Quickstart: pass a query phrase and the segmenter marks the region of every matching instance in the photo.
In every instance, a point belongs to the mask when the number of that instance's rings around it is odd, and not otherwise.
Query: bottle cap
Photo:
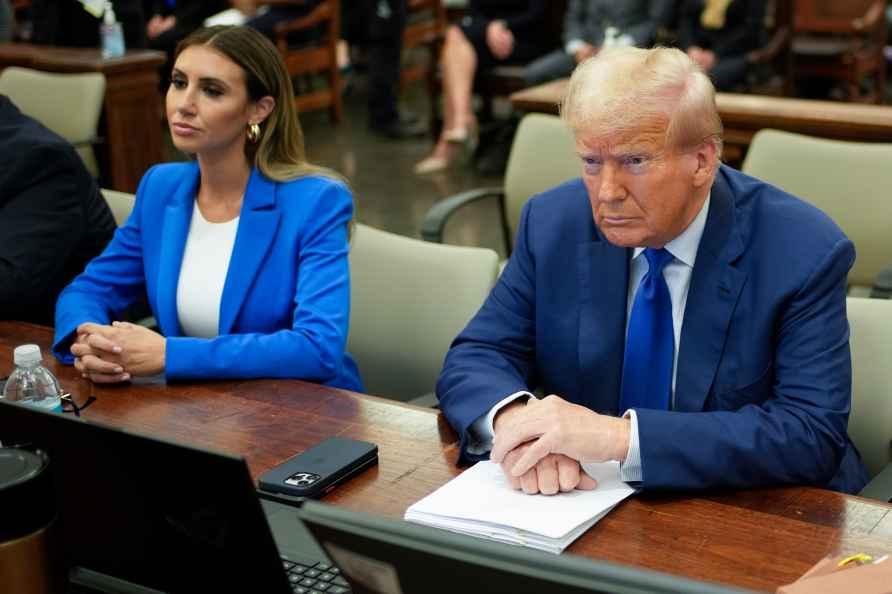
[[[105,9],[103,19],[104,24],[110,25],[116,23],[116,18],[111,1],[107,1],[105,5]]]
[[[24,365],[38,363],[42,362],[42,357],[40,347],[35,344],[28,344],[19,346],[14,349],[14,361],[15,365]]]

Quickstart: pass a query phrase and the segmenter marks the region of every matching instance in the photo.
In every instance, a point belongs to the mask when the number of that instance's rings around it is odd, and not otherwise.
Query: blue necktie
[[[669,410],[674,352],[674,339],[671,298],[663,273],[664,266],[673,260],[673,255],[663,248],[657,249],[648,248],[643,251],[649,266],[636,292],[631,312],[625,347],[619,412],[634,408]]]

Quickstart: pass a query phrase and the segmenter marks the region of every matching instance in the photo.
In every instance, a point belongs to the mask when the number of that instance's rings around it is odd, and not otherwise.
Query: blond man
[[[680,50],[622,48],[603,51],[574,71],[561,114],[575,136],[582,177],[532,198],[523,210],[512,257],[486,303],[452,345],[437,387],[441,408],[461,436],[462,457],[471,460],[489,457],[499,463],[515,488],[546,494],[596,487],[584,471],[585,463],[619,460],[622,478],[644,489],[740,488],[784,484],[809,484],[855,493],[866,483],[867,473],[845,430],[850,406],[851,371],[845,303],[846,275],[854,259],[853,245],[829,218],[807,203],[721,164],[722,128],[709,78]]]

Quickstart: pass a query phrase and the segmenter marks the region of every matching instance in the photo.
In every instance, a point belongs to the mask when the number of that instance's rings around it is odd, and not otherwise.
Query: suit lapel
[[[181,333],[176,306],[176,295],[181,265],[199,183],[199,171],[197,162],[195,162],[174,190],[164,210],[159,255],[159,271],[156,300],[157,306],[157,323],[166,336],[179,336]]]
[[[236,318],[265,257],[275,237],[281,213],[276,207],[276,184],[262,176],[256,168],[252,171],[245,193],[236,238],[222,295],[219,325],[220,335],[232,333]]]
[[[744,250],[739,225],[735,225],[736,207],[733,194],[720,170],[712,187],[709,212],[692,274],[686,305],[677,366],[675,402],[675,409],[682,411],[701,411],[714,380],[723,351],[731,318],[747,275],[733,265]]]
[[[605,239],[596,234],[594,240],[578,244],[577,253],[580,304],[579,347],[580,384],[577,389],[582,403],[595,410],[616,414],[621,379],[626,305],[628,286],[628,268],[629,250],[612,245]]]

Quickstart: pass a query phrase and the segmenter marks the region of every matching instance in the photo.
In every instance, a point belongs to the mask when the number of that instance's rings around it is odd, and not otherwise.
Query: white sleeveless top
[[[221,299],[238,227],[240,216],[223,223],[210,223],[203,217],[196,200],[185,246],[178,283],[176,300],[179,323],[184,336],[204,338],[218,337]]]

